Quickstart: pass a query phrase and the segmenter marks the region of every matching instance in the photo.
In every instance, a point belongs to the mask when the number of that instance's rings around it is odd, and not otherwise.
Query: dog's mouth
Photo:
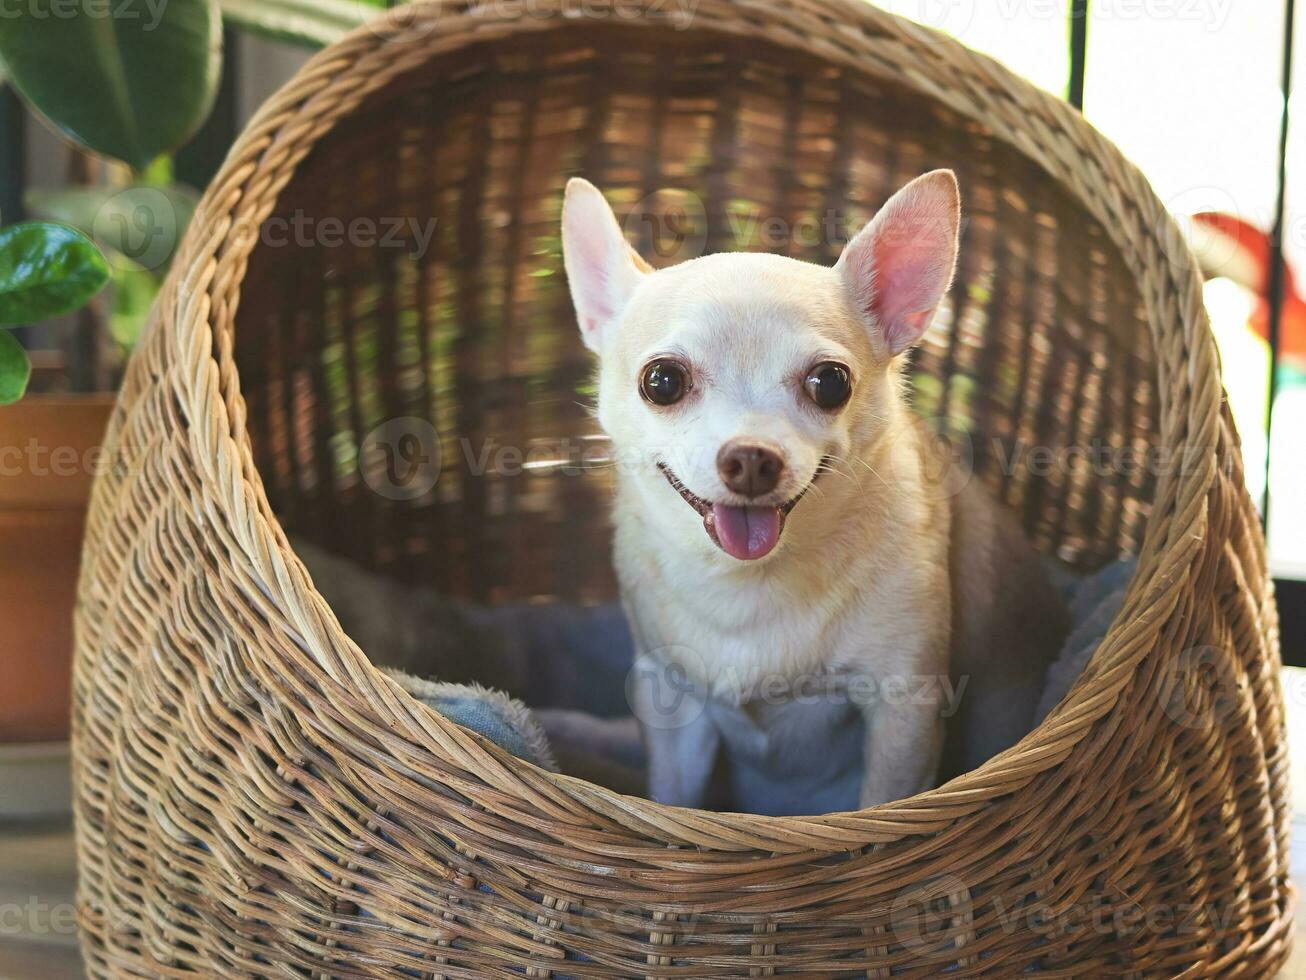
[[[688,489],[665,463],[659,462],[658,467],[669,483],[692,508],[702,517],[705,530],[712,541],[726,553],[739,560],[757,560],[769,554],[777,545],[788,515],[806,494],[825,467],[824,459],[812,479],[796,496],[781,504],[738,505],[712,502],[698,496]]]

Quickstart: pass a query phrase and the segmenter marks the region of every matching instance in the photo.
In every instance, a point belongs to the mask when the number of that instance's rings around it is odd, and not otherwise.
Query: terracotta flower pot
[[[110,395],[30,396],[13,405],[0,407],[0,697],[0,743],[58,741],[68,737],[73,605],[86,506],[92,476],[100,462],[100,444],[115,400]]]

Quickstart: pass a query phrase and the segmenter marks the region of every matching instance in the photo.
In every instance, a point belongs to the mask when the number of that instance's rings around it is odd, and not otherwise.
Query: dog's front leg
[[[911,689],[913,685],[903,685],[902,689],[862,707],[865,724],[864,770],[859,804],[864,808],[908,797],[933,787],[935,781],[944,739],[944,721],[942,707],[934,695]]]
[[[690,683],[682,670],[649,656],[641,656],[635,661],[628,686],[628,695],[633,711],[640,722],[648,758],[648,793],[655,801],[675,806],[698,807],[703,804],[720,745],[720,734],[707,708],[706,696]]]

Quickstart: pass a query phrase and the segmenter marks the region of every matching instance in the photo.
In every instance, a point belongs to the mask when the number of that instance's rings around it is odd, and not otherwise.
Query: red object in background
[[[1226,277],[1253,293],[1256,300],[1249,326],[1266,342],[1269,338],[1269,281],[1271,268],[1269,235],[1240,218],[1220,212],[1203,212],[1193,215],[1190,243],[1204,272],[1210,277]],[[1306,304],[1298,290],[1291,268],[1284,263],[1284,298],[1280,327],[1279,364],[1306,375]]]

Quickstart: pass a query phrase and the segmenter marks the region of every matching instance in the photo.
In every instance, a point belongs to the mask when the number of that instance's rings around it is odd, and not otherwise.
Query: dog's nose
[[[720,451],[717,458],[718,470],[722,480],[728,489],[745,497],[754,498],[770,493],[777,486],[784,468],[784,462],[778,454],[760,446],[742,443],[727,443]]]

